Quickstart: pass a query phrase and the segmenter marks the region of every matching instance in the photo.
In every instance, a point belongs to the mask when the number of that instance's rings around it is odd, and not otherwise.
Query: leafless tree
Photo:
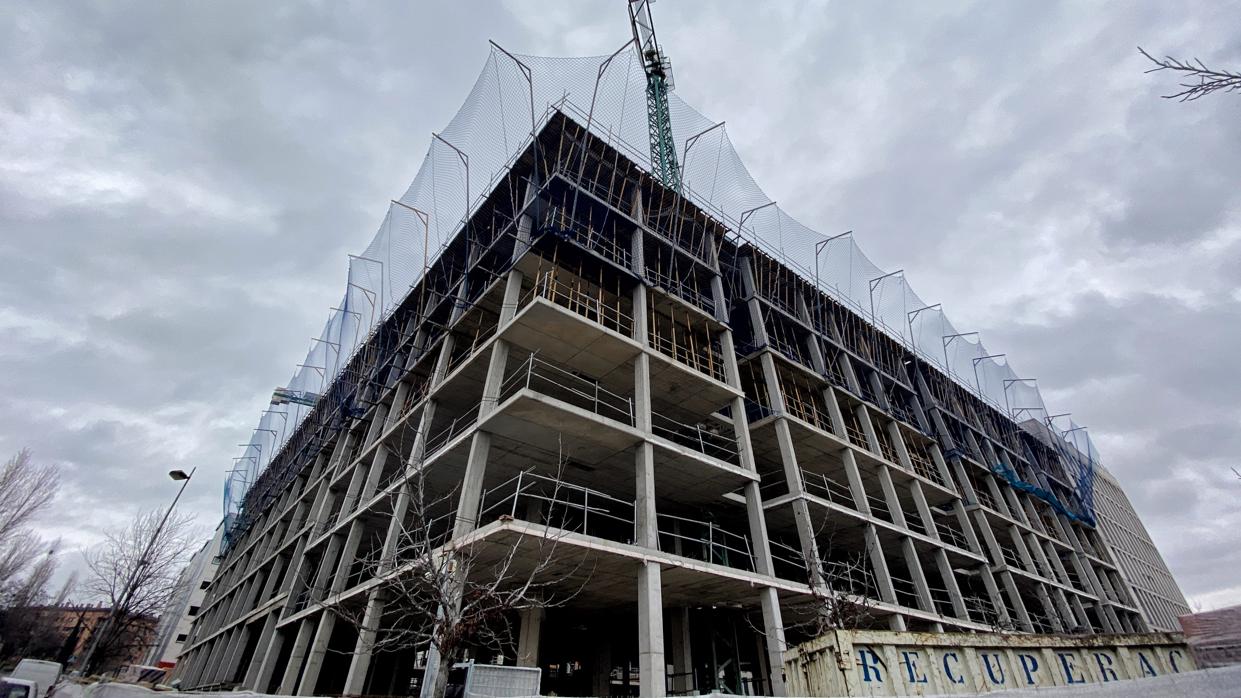
[[[57,541],[37,561],[30,565],[30,571],[21,578],[6,585],[0,592],[0,643],[3,647],[3,656],[7,658],[25,657],[50,659],[54,657],[63,639],[58,628],[48,626],[45,604],[55,604],[46,587],[56,570],[58,561],[56,553]]]
[[[0,471],[0,587],[7,588],[48,549],[48,545],[33,532],[31,525],[34,518],[48,507],[58,491],[60,480],[59,469],[53,465],[41,465],[34,462],[30,449],[23,449],[6,461]]]
[[[128,526],[107,533],[103,542],[85,556],[89,572],[82,586],[84,593],[111,607],[112,623],[100,623],[93,631],[101,632],[88,666],[80,667],[87,674],[111,668],[143,648],[149,641],[155,618],[163,611],[177,590],[179,573],[192,552],[197,533],[194,529],[192,515],[173,513],[160,530],[163,511],[138,513]],[[158,528],[159,534],[151,541]]]
[[[1176,99],[1182,102],[1193,101],[1215,92],[1233,92],[1241,90],[1241,73],[1208,68],[1200,59],[1182,60],[1166,56],[1159,60],[1139,46],[1137,50],[1155,66],[1144,72],[1150,73],[1164,71],[1170,71],[1178,75],[1180,91],[1162,96],[1166,99]]]
[[[808,602],[794,605],[789,614],[794,627],[812,636],[818,636],[832,630],[851,630],[869,627],[874,619],[878,589],[866,555],[859,551],[851,551],[835,558],[806,562],[812,597]]]
[[[450,669],[469,648],[487,649],[502,654],[514,646],[512,627],[519,614],[563,605],[578,594],[591,576],[587,554],[557,554],[557,545],[573,517],[560,495],[562,460],[553,478],[526,471],[516,481],[515,495],[534,508],[521,511],[527,520],[538,519],[538,535],[519,534],[511,543],[500,544],[463,536],[453,539],[457,516],[458,487],[435,491],[422,468],[403,484],[395,496],[405,501],[394,506],[396,517],[405,512],[394,538],[364,560],[364,576],[378,580],[374,590],[383,603],[383,618],[367,617],[365,608],[346,604],[329,608],[372,640],[362,648],[367,652],[383,652],[436,650],[437,664],[428,666],[428,678],[434,676],[433,696],[444,696]]]

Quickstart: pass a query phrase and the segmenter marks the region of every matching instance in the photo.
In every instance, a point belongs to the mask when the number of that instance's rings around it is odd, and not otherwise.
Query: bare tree
[[[103,542],[85,556],[89,573],[82,587],[88,595],[108,605],[111,610],[112,623],[102,623],[92,631],[103,633],[91,641],[96,644],[88,666],[80,667],[87,674],[111,668],[141,650],[149,641],[155,618],[163,611],[176,591],[180,571],[192,552],[196,536],[192,515],[172,513],[160,529],[163,511],[138,513],[128,526],[107,533]]]
[[[1180,91],[1162,96],[1166,99],[1177,99],[1182,102],[1194,101],[1214,92],[1233,92],[1241,90],[1241,73],[1208,68],[1200,59],[1180,60],[1167,56],[1158,60],[1139,46],[1137,50],[1155,66],[1144,72],[1150,73],[1168,70],[1178,75]]]
[[[34,462],[30,449],[23,449],[6,461],[0,471],[0,587],[6,587],[15,582],[20,574],[34,563],[40,554],[47,550],[47,545],[31,529],[32,520],[48,507],[58,491],[60,480],[59,469],[53,465],[40,465]]]
[[[869,627],[874,618],[877,604],[878,587],[866,555],[859,551],[850,551],[833,559],[803,560],[810,583],[811,597],[809,601],[793,605],[789,611],[789,629],[795,629],[811,636],[818,636],[833,630],[851,630]],[[832,548],[830,535],[827,541],[827,550]]]
[[[516,479],[513,497],[533,506],[522,511],[525,519],[538,519],[539,535],[519,534],[512,543],[498,544],[465,536],[452,538],[457,518],[458,487],[435,491],[429,484],[422,468],[404,483],[396,496],[404,501],[394,505],[394,515],[401,520],[394,536],[364,560],[364,575],[379,580],[374,591],[383,602],[382,618],[368,616],[364,607],[345,605],[329,609],[359,629],[360,636],[373,638],[362,651],[379,652],[434,650],[435,665],[428,664],[428,676],[434,676],[433,696],[444,696],[450,668],[461,659],[468,648],[484,648],[503,654],[514,645],[513,624],[520,613],[564,605],[580,591],[590,577],[586,553],[557,555],[557,544],[574,518],[566,509],[573,507],[561,497],[563,461],[552,478],[525,471]]]

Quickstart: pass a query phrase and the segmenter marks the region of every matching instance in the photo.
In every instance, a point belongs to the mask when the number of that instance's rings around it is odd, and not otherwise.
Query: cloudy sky
[[[1173,87],[1171,77],[1147,74],[1135,47],[1241,68],[1241,8],[1223,3],[694,3],[666,0],[655,7],[662,41],[675,62],[679,95],[713,118],[722,120],[760,185],[796,218],[821,231],[855,230],[859,244],[885,269],[903,268],[924,300],[944,303],[960,329],[981,331],[989,349],[1007,352],[1026,375],[1036,376],[1050,405],[1083,422],[1129,493],[1192,603],[1207,608],[1241,601],[1241,483],[1229,471],[1241,463],[1241,228],[1241,95],[1224,95],[1188,105],[1158,99]],[[285,382],[342,292],[348,252],[359,252],[417,171],[431,134],[450,120],[489,54],[488,39],[528,55],[608,54],[629,38],[623,4],[615,1],[565,3],[9,3],[0,13],[0,440],[5,455],[25,446],[65,469],[66,484],[42,528],[66,541],[66,566],[105,529],[173,496],[167,469],[199,467],[185,502],[206,529],[219,520],[222,480],[275,386]]]

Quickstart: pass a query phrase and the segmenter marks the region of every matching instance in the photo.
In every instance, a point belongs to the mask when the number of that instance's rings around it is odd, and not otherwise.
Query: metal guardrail
[[[848,486],[822,474],[803,470],[801,473],[803,485],[808,493],[827,499],[829,502],[857,510],[857,506],[853,498],[852,492]]]
[[[634,410],[632,398],[622,396],[602,387],[598,381],[578,375],[539,358],[532,352],[501,385],[497,402],[501,402],[522,389],[528,389],[563,401],[601,416],[634,426]]]
[[[506,517],[528,521],[558,530],[579,533],[627,544],[636,541],[635,505],[633,501],[613,496],[606,493],[525,470],[499,485],[484,491],[479,519],[480,524]],[[659,550],[679,556],[750,571],[754,570],[754,556],[748,537],[725,529],[715,524],[668,514],[656,514]]]
[[[675,342],[670,338],[656,333],[655,323],[651,321],[648,336],[648,345],[653,349],[675,361],[722,382],[726,380],[722,355],[719,348],[712,341],[704,343],[710,347],[710,352],[701,347],[695,349],[686,344]]]
[[[740,462],[736,436],[729,437],[706,428],[701,423],[692,425],[683,423],[656,412],[652,411],[651,416],[653,433],[670,441],[692,449],[710,457],[736,465]]]
[[[544,298],[559,306],[626,337],[633,337],[633,317],[622,309],[623,305],[620,298],[596,288],[593,293],[559,279],[552,270],[536,275],[533,285],[520,300],[519,307],[523,307],[536,297]]]
[[[748,536],[728,531],[709,521],[705,522],[667,514],[657,514],[660,550],[697,560],[749,571],[754,571],[754,557]]]

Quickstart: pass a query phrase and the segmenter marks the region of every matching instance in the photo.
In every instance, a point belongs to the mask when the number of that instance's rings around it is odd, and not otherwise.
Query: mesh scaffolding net
[[[398,201],[390,204],[369,246],[350,258],[344,294],[282,392],[296,399],[274,399],[228,474],[223,495],[226,522],[238,515],[250,487],[281,450],[319,397],[325,393],[375,327],[398,306],[443,248],[458,234],[472,209],[495,185],[553,112],[560,111],[646,170],[651,172],[644,73],[635,52],[628,48],[610,56],[565,58],[512,55],[494,45],[468,97],[448,125],[432,138],[416,177]],[[1065,417],[1049,414],[1034,380],[1022,377],[1002,355],[991,352],[974,333],[962,333],[938,305],[928,305],[910,286],[903,272],[887,273],[868,258],[851,234],[830,238],[797,221],[763,191],[743,163],[725,128],[672,94],[670,105],[674,137],[682,167],[682,194],[736,232],[740,238],[779,260],[1023,427],[1035,432],[1059,454],[1077,501],[1063,502],[1040,484],[1028,481],[1002,462],[991,466],[1005,480],[1045,499],[1071,517],[1093,524],[1092,479],[1098,456],[1085,430]]]

